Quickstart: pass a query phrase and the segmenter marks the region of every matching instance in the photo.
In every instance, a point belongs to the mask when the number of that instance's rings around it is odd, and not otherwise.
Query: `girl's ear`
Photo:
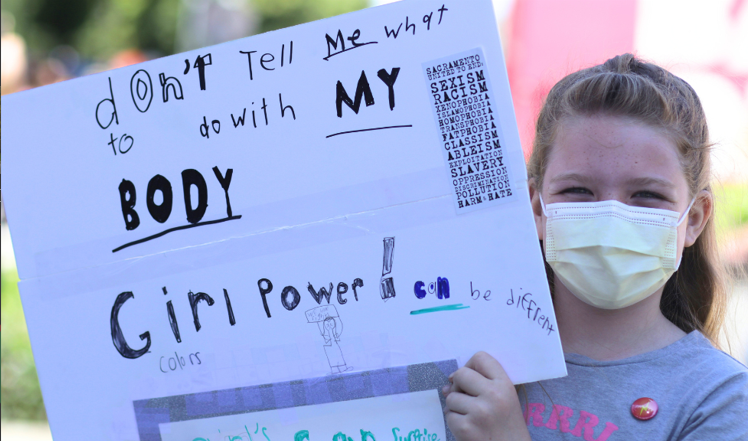
[[[713,196],[708,190],[702,190],[697,194],[696,199],[687,216],[686,222],[687,226],[684,246],[689,247],[693,245],[705,227],[713,211]]]
[[[543,214],[539,196],[540,191],[537,187],[536,179],[532,178],[528,182],[529,193],[530,195],[530,200],[535,222],[538,238],[543,241],[544,235],[545,230],[543,222]]]

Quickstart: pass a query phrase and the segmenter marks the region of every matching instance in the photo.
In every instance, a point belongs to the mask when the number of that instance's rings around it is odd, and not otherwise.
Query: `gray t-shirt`
[[[543,381],[526,385],[527,401],[521,389],[519,394],[532,439],[536,441],[549,440],[575,440],[579,439],[600,441],[637,440],[748,440],[748,369],[730,356],[714,348],[701,333],[694,331],[676,342],[664,348],[617,361],[598,361],[576,354],[566,354],[568,377]],[[660,409],[650,420],[637,420],[631,413],[632,403],[643,396],[653,399]]]

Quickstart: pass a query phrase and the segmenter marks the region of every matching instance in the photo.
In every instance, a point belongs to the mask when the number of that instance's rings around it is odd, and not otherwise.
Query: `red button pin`
[[[640,420],[648,420],[652,418],[657,414],[658,410],[658,406],[656,402],[652,399],[647,397],[643,397],[638,399],[632,404],[631,408],[631,412],[634,417]]]

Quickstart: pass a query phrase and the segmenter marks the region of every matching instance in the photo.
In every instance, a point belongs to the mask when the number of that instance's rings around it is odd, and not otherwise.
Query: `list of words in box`
[[[501,144],[501,130],[497,124],[492,103],[493,95],[482,51],[477,48],[470,51],[423,64],[424,72],[430,88],[431,100],[442,146],[454,191],[455,202],[458,212],[464,212],[501,202],[513,194]]]

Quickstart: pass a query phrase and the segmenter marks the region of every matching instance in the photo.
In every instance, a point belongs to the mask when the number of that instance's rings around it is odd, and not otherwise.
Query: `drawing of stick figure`
[[[334,374],[343,372],[353,369],[345,363],[342,351],[339,345],[340,337],[343,330],[343,324],[334,305],[323,305],[306,311],[306,316],[309,323],[316,323],[324,341],[323,347],[332,373]]]

